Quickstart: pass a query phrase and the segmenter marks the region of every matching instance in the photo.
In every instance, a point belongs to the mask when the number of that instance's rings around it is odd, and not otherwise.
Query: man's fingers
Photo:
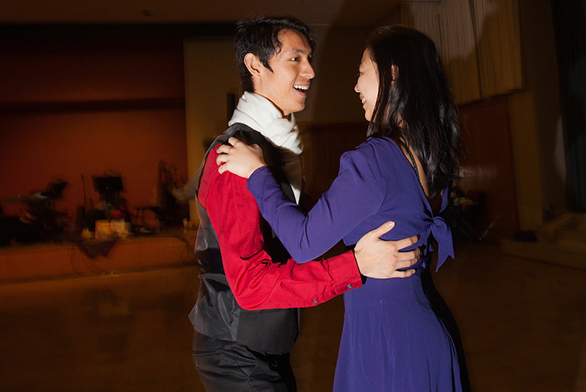
[[[390,278],[403,278],[412,276],[415,272],[415,270],[414,269],[410,269],[408,270],[397,270],[392,273],[392,277],[391,275]]]
[[[230,137],[228,140],[228,142],[231,146],[235,146],[236,144],[240,142],[239,139],[238,139],[234,137]]]
[[[389,231],[395,226],[394,222],[388,221],[390,222],[386,222],[377,228],[369,232],[367,235],[376,236],[376,238],[380,238],[383,235]]]
[[[412,251],[409,252],[397,252],[395,253],[396,257],[396,263],[404,263],[405,265],[396,268],[405,268],[410,266],[414,264],[419,260],[419,254]]]
[[[408,277],[412,276],[415,272],[415,270],[411,269],[410,270],[400,271],[396,271],[402,273],[400,276],[403,277]]]
[[[417,260],[419,257],[419,252],[416,248],[416,250],[406,251],[397,251],[398,257],[397,255],[397,260],[405,261],[410,260]]]
[[[406,260],[398,261],[396,262],[395,266],[397,270],[401,270],[406,269],[413,266],[418,260],[416,259],[408,259],[410,260]]]
[[[418,240],[418,235],[414,236],[403,239],[396,241],[396,245],[398,249],[404,249],[409,247],[416,243]]]

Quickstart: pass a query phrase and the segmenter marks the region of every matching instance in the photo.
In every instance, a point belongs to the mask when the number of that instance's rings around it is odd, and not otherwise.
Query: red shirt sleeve
[[[254,198],[248,190],[246,180],[231,173],[218,174],[216,159],[218,146],[209,153],[200,185],[198,197],[200,203],[206,209],[218,238],[226,278],[235,297],[240,306],[248,310],[307,307],[314,306],[363,284],[353,253],[350,251],[331,258],[301,264],[289,259],[285,264],[273,263],[264,248],[264,242],[261,230],[261,215]]]

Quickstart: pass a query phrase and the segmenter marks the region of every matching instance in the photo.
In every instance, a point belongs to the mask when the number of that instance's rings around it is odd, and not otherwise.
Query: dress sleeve
[[[296,261],[305,262],[321,255],[331,248],[349,233],[360,223],[379,210],[383,199],[383,194],[375,176],[364,154],[356,149],[345,154],[341,157],[339,174],[328,191],[324,193],[314,207],[306,215],[298,206],[287,199],[267,168],[265,167],[256,170],[248,179],[248,189],[254,196],[262,215],[271,226],[285,247]]]
[[[248,310],[307,307],[322,303],[353,288],[360,287],[362,283],[359,271],[353,253],[349,252],[327,259],[301,264],[290,258],[285,264],[273,263],[269,255],[265,250],[261,226],[261,216],[253,196],[246,189],[246,180],[230,173],[218,174],[216,160],[217,154],[214,149],[208,157],[200,185],[199,200],[207,212],[218,238],[224,269],[228,283],[239,305]]]

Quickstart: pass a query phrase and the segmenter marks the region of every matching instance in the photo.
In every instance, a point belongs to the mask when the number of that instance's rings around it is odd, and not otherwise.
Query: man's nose
[[[313,79],[315,77],[315,73],[313,68],[310,62],[309,61],[305,61],[304,67],[303,67],[301,75],[309,79]]]

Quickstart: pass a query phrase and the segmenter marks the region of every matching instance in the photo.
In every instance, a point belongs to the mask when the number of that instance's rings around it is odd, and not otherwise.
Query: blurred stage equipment
[[[13,240],[17,242],[31,242],[54,239],[62,233],[67,224],[67,214],[55,211],[55,201],[61,198],[64,189],[68,183],[64,180],[60,179],[55,181],[51,181],[43,191],[31,191],[28,196],[20,196],[5,198],[4,202],[8,204],[19,204],[23,206],[20,216],[4,216],[1,221],[0,236],[0,243],[5,244]]]
[[[114,205],[118,205],[119,201],[119,196],[120,192],[124,190],[121,177],[119,176],[108,176],[98,177],[92,176],[95,191],[104,196],[104,200],[107,204]]]

